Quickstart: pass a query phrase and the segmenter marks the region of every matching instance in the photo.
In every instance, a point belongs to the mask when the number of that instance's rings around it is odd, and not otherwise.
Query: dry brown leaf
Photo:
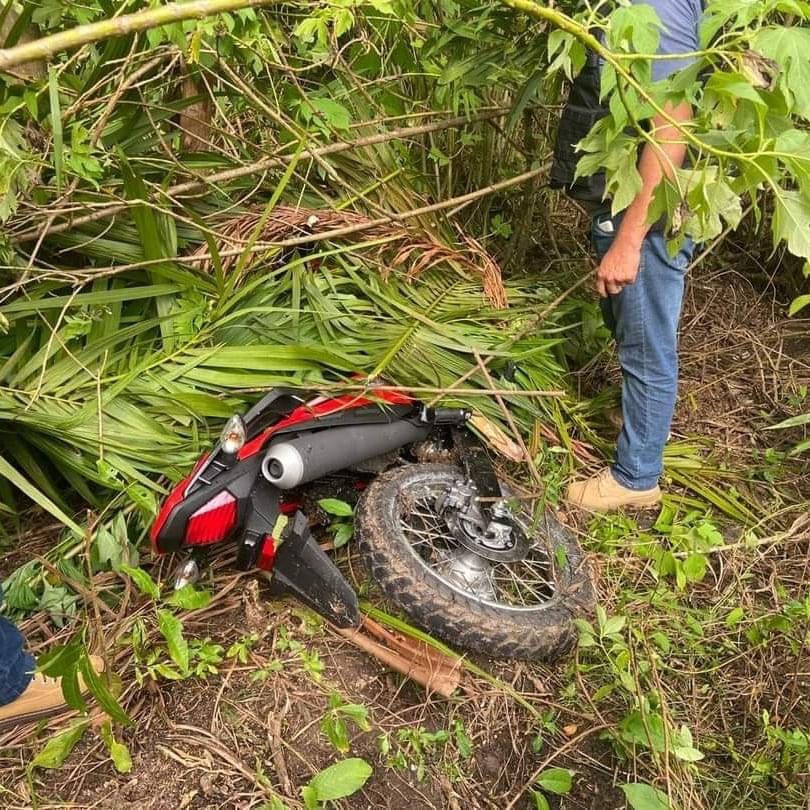
[[[474,414],[470,421],[470,425],[486,440],[489,445],[499,453],[509,459],[516,462],[523,462],[527,460],[521,446],[507,436],[500,426],[481,414]]]

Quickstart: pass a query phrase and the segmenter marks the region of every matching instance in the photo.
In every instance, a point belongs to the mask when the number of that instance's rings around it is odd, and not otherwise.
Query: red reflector
[[[268,571],[272,569],[274,564],[276,553],[276,548],[275,539],[270,535],[265,535],[264,541],[257,561],[257,566],[262,569]]]
[[[235,526],[237,518],[237,499],[227,491],[223,489],[218,495],[194,512],[190,517],[187,524],[185,534],[185,542],[190,545],[199,545],[217,542],[225,539]]]

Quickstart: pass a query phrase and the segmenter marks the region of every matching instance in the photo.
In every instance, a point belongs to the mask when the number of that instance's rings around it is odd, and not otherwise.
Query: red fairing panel
[[[187,487],[203,464],[207,461],[209,454],[205,453],[197,462],[190,475],[179,482],[170,493],[164,502],[150,532],[150,538],[154,550],[157,551],[157,546],[156,541],[166,521],[173,510],[184,498]]]

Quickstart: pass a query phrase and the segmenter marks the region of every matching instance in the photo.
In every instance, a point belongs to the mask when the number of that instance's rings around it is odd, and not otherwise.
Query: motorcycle
[[[150,533],[156,553],[188,552],[174,579],[176,588],[196,581],[213,546],[235,540],[237,568],[265,572],[277,593],[290,593],[339,627],[356,627],[362,620],[355,591],[313,535],[301,499],[307,486],[335,475],[353,474],[361,491],[355,511],[355,529],[362,557],[381,591],[417,625],[455,645],[499,658],[551,659],[567,651],[574,641],[573,618],[594,603],[594,593],[583,556],[574,535],[548,510],[533,519],[499,479],[487,451],[469,428],[470,412],[463,409],[433,408],[404,392],[382,389],[363,396],[345,395],[330,398],[294,390],[274,388],[244,415],[230,417],[214,450],[200,458],[190,475],[174,487],[164,502]]]

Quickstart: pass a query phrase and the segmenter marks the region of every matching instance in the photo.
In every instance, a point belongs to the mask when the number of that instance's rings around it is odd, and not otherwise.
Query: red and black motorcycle
[[[461,409],[431,408],[408,395],[383,389],[366,396],[324,397],[281,388],[272,390],[243,416],[235,415],[227,422],[217,446],[199,460],[191,475],[171,490],[150,533],[156,552],[191,552],[178,569],[176,587],[196,580],[210,547],[226,541],[236,541],[238,568],[270,571],[276,590],[291,593],[341,628],[360,622],[357,595],[340,571],[314,538],[302,507],[302,487],[338,474],[354,474],[365,484],[354,514],[360,552],[385,595],[420,626],[458,646],[494,657],[551,658],[567,650],[573,641],[572,619],[593,603],[593,589],[576,538],[548,511],[534,518],[512,504],[518,502],[500,482],[488,454],[467,425],[470,413]]]

